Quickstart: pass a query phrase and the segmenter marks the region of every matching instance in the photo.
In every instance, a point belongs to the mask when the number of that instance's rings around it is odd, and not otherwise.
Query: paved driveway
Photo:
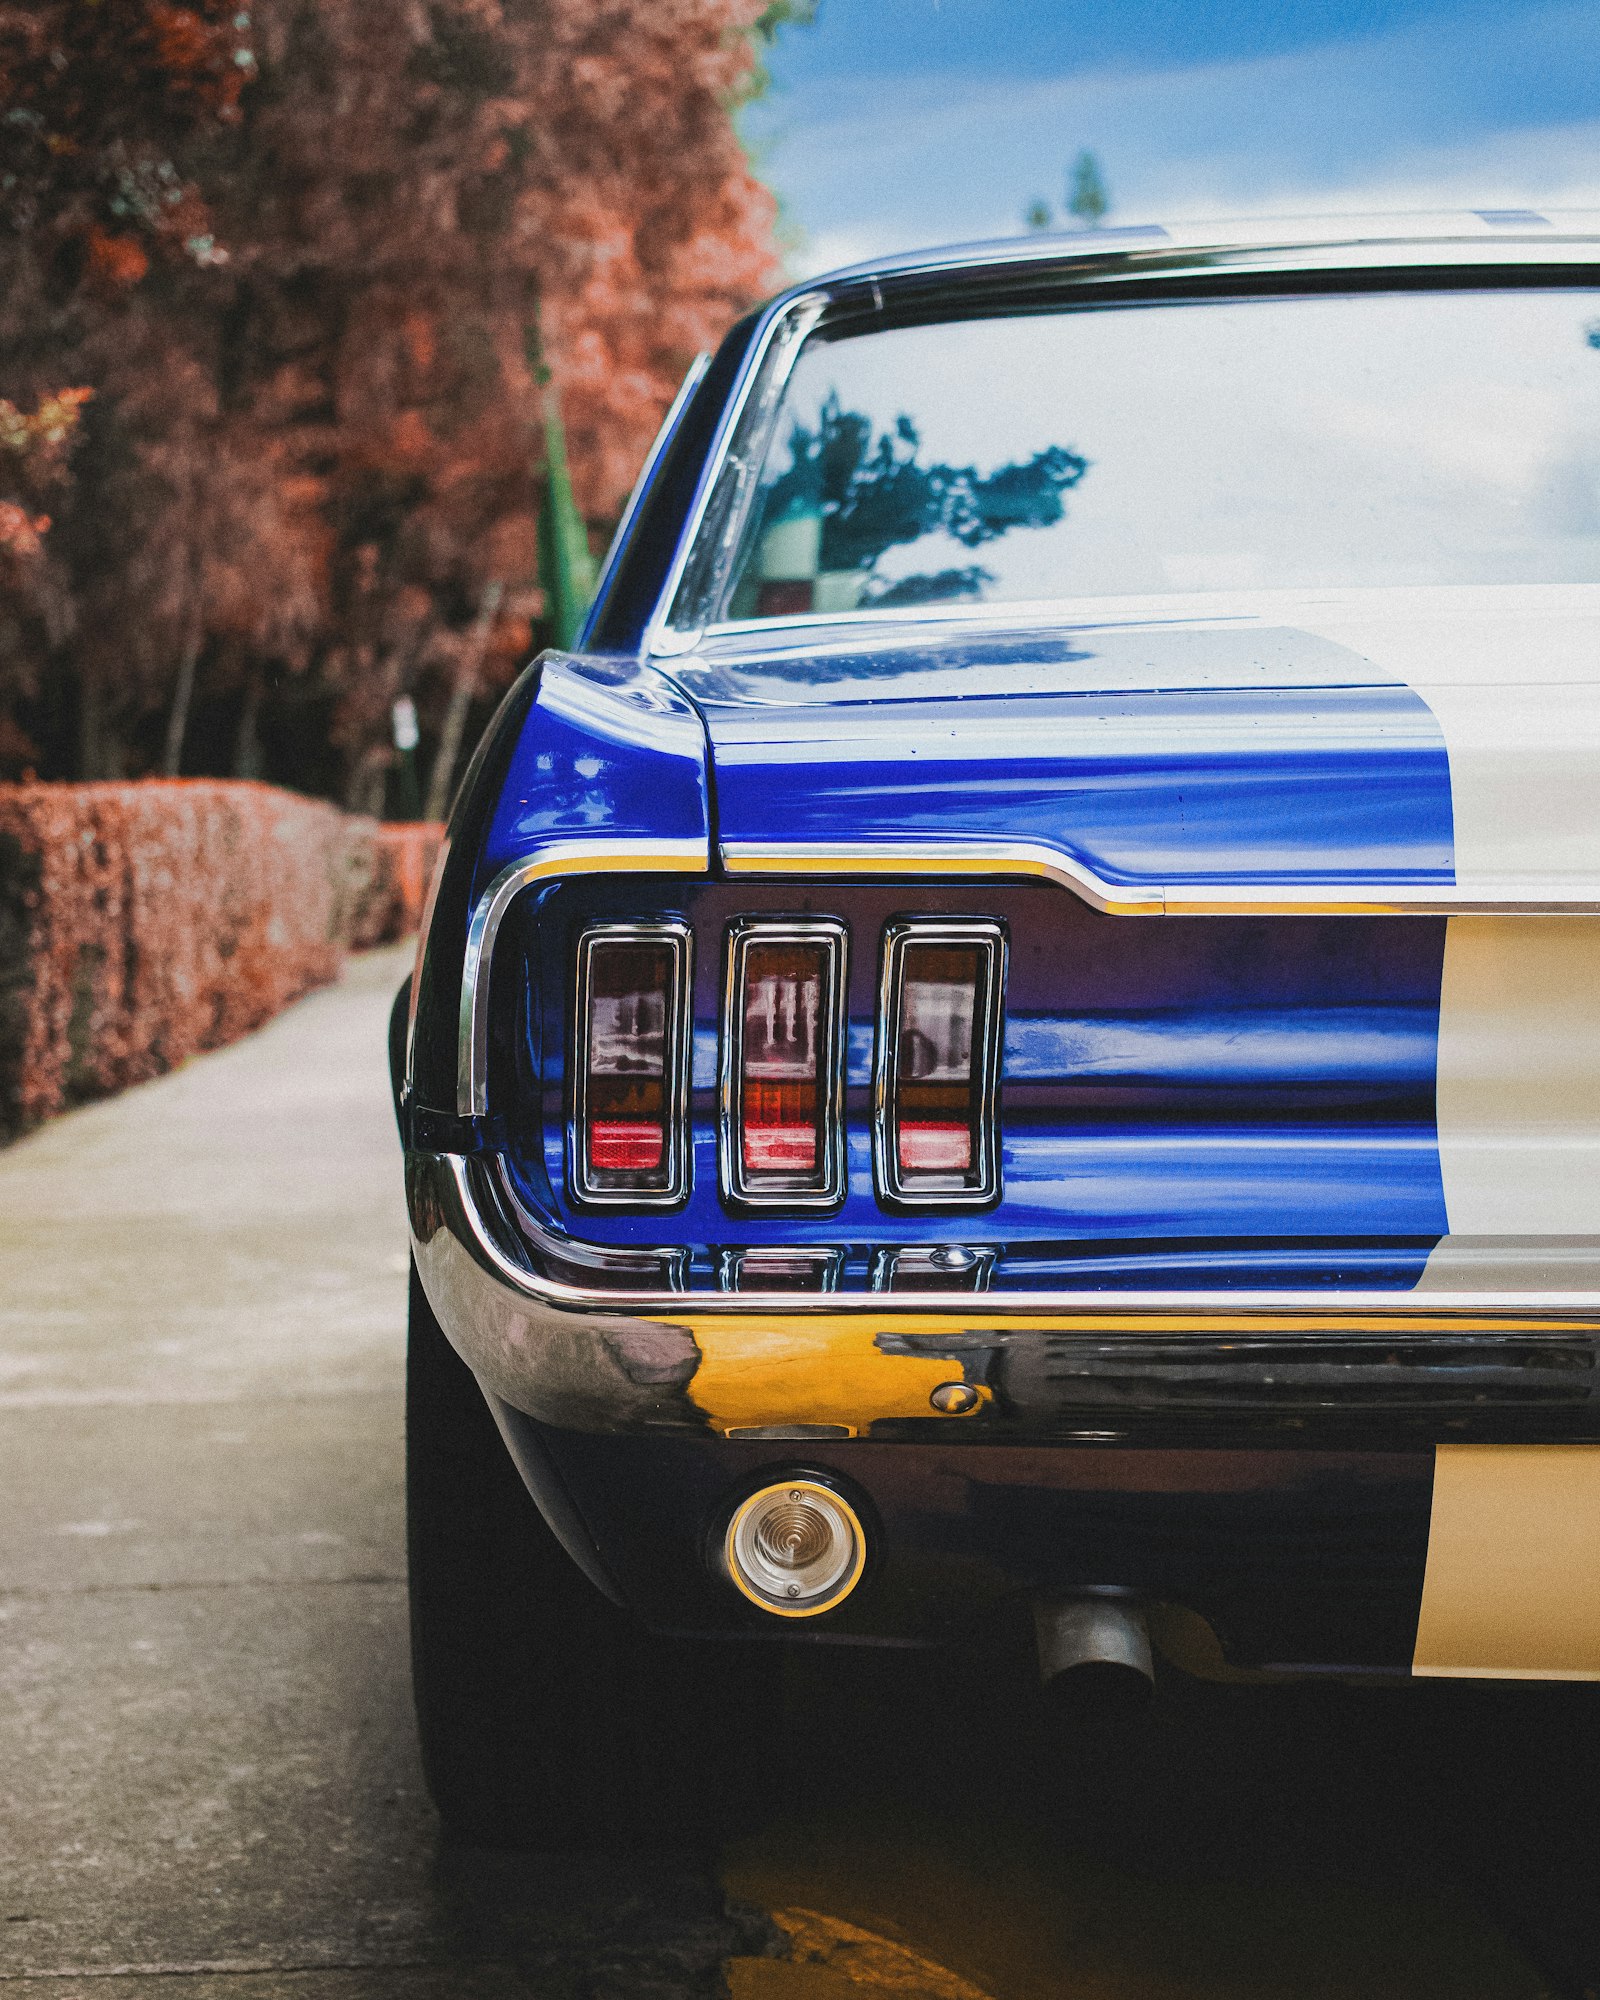
[[[796,1755],[771,1826],[712,1865],[686,1857],[550,1862],[439,1849],[416,1763],[407,1687],[400,1475],[405,1247],[381,1030],[407,954],[375,953],[250,1041],[44,1130],[0,1156],[0,1988],[49,2000],[191,2000],[537,1994],[544,2000],[707,1994],[822,2000],[875,1988],[918,2000],[1327,1996],[1533,2000],[1583,1956],[1585,1894],[1549,1858],[1571,1798],[1527,1777],[1531,1746],[1559,1741],[1569,1769],[1583,1714],[1560,1689],[1552,1709],[1418,1706],[1314,1691],[1260,1699],[1179,1686],[1145,1727],[1041,1747],[1022,1702],[926,1663],[845,1661],[797,1675],[790,1694]],[[1595,1853],[1593,1814],[1575,1833]]]

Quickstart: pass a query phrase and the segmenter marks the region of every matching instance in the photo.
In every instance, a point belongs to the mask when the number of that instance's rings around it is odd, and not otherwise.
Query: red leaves
[[[21,507],[12,502],[0,502],[0,554],[29,560],[42,554],[42,538],[48,531],[51,524],[49,516],[42,514],[31,516]]]
[[[94,280],[113,289],[135,286],[148,272],[150,259],[144,248],[133,237],[112,234],[97,223],[88,228],[86,243],[89,272]]]

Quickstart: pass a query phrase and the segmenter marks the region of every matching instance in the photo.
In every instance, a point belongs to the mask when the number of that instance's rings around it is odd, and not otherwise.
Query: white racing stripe
[[[1294,606],[1294,622],[1410,684],[1440,725],[1449,763],[1457,887],[1476,897],[1600,899],[1600,588],[1573,586],[1330,592]],[[1450,918],[1442,980],[1437,1073],[1438,1142],[1450,1238],[1435,1251],[1423,1283],[1449,1287],[1478,1255],[1462,1238],[1600,1238],[1600,918],[1576,916]]]
[[[1437,1133],[1446,1209],[1452,1237],[1600,1236],[1600,917],[1464,917],[1449,919],[1444,960],[1437,1059]],[[1452,1253],[1441,1245],[1441,1268]]]
[[[1600,1680],[1600,1446],[1534,1445],[1441,1445],[1436,1451],[1430,1532],[1413,1667],[1420,1676]]]
[[[1586,588],[1507,588],[1481,590],[1354,593],[1305,609],[1304,628],[1349,648],[1410,685],[1432,710],[1443,735],[1449,759],[1457,886],[1477,896],[1514,898],[1519,892],[1600,893],[1600,592]]]

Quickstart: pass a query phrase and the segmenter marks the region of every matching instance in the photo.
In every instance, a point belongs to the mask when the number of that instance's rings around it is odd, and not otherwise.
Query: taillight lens
[[[687,1191],[687,1063],[689,1019],[690,940],[686,927],[667,923],[595,926],[579,940],[571,1150],[574,1191],[581,1201],[630,1205],[663,1205],[681,1200]]]
[[[726,1192],[735,1200],[809,1206],[835,1203],[844,1193],[843,1135],[841,1126],[845,935],[841,925],[825,920],[750,920],[738,922],[730,933],[723,1066],[723,1173]]]
[[[997,1097],[1005,953],[1003,932],[992,922],[903,921],[887,927],[877,1077],[877,1168],[880,1193],[893,1201],[962,1206],[992,1200],[999,1192]]]

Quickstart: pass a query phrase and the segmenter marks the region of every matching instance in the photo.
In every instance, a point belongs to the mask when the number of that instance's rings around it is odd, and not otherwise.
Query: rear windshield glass
[[[792,369],[725,599],[725,616],[743,620],[927,604],[1288,587],[1600,582],[1600,293],[1563,290],[1363,295],[1127,307],[928,325],[808,342]]]

